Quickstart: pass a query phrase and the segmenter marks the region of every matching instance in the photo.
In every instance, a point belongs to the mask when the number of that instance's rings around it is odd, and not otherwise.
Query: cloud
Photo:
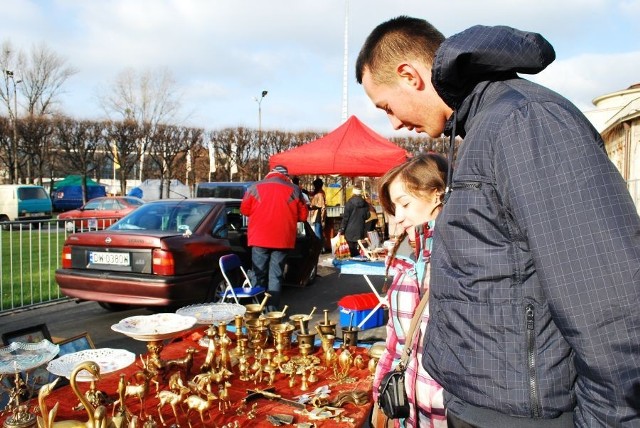
[[[43,40],[79,71],[68,83],[62,101],[69,114],[79,117],[94,117],[102,114],[94,96],[98,87],[105,87],[123,69],[130,67],[140,70],[167,67],[173,72],[184,95],[184,108],[192,123],[209,129],[240,125],[253,127],[257,125],[257,105],[253,98],[265,89],[270,93],[262,104],[263,127],[267,129],[301,129],[330,130],[340,125],[342,110],[345,0],[246,0],[224,1],[198,0],[121,0],[99,1],[73,0],[0,0],[0,7],[3,12],[3,33],[24,50]],[[353,67],[358,50],[371,30],[382,21],[403,14],[422,17],[430,21],[448,36],[475,24],[494,25],[504,24],[541,33],[554,45],[559,59],[535,79],[570,98],[581,108],[589,108],[592,99],[607,92],[626,88],[638,79],[633,73],[640,65],[637,42],[640,38],[640,2],[636,0],[541,0],[523,3],[506,0],[458,0],[451,2],[428,2],[424,0],[349,0],[349,61],[347,67],[349,102],[349,114],[355,114],[383,135],[395,135],[384,114],[372,107],[355,81]]]

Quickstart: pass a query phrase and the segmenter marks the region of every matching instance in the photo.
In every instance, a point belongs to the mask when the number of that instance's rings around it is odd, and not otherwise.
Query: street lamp
[[[254,99],[258,104],[258,163],[258,180],[262,178],[262,163],[261,159],[262,155],[262,140],[261,117],[261,103],[264,98],[268,93],[268,90],[263,90],[260,97],[255,97]]]
[[[13,84],[14,108],[12,114],[11,109],[10,100],[7,104],[8,109],[13,123],[13,134],[12,149],[14,158],[14,162],[13,164],[14,168],[13,175],[14,177],[12,181],[14,184],[18,184],[18,174],[19,170],[18,165],[18,149],[17,126],[17,85],[23,81],[21,79],[15,80],[14,71],[5,69],[4,72],[7,78],[12,80]]]

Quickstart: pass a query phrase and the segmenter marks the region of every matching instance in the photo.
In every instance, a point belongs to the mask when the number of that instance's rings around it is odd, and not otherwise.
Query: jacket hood
[[[432,71],[432,83],[440,96],[452,109],[457,109],[463,100],[479,82],[487,80],[502,80],[516,77],[516,73],[535,74],[541,71],[555,59],[555,51],[549,42],[539,34],[519,30],[505,26],[474,26],[462,32],[447,38],[441,45],[436,53]]]

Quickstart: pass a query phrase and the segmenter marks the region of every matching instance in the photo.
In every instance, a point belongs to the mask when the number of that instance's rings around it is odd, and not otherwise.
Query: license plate
[[[90,252],[89,256],[89,260],[91,264],[113,265],[122,266],[130,266],[130,253],[97,252]]]

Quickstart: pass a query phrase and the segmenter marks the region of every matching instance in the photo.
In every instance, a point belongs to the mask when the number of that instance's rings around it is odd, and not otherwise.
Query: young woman
[[[395,273],[387,294],[389,305],[389,320],[387,326],[386,347],[378,363],[373,384],[374,398],[377,402],[377,391],[382,377],[398,363],[404,347],[411,320],[423,296],[429,292],[429,265],[434,220],[441,210],[447,175],[447,161],[437,153],[420,154],[389,171],[380,179],[378,186],[379,199],[384,210],[395,218],[401,232],[388,258],[387,273],[391,268]],[[442,389],[421,366],[421,358],[423,345],[422,340],[429,316],[428,305],[421,315],[420,330],[415,332],[410,356],[405,373],[405,386],[410,405],[410,414],[408,418],[394,421],[394,427],[446,427],[447,423],[443,403]],[[386,426],[386,416],[375,408],[371,418],[375,426]]]

